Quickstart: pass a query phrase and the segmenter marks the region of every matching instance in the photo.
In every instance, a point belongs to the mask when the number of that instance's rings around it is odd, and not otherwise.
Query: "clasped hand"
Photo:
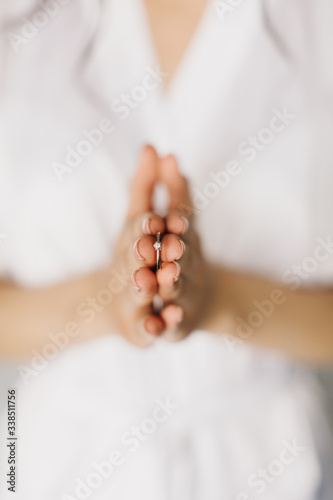
[[[172,155],[160,159],[153,147],[147,146],[143,150],[137,171],[131,187],[131,194],[126,223],[116,249],[113,265],[126,270],[131,277],[131,285],[122,293],[118,295],[113,308],[113,313],[117,328],[130,342],[140,346],[150,345],[159,336],[164,335],[168,340],[175,341],[183,339],[195,328],[205,300],[205,280],[204,263],[197,234],[194,229],[194,217],[190,210],[191,204],[187,181],[180,173],[176,160]],[[163,218],[152,211],[152,199],[155,186],[157,182],[165,184],[169,194],[168,214]],[[161,269],[156,271],[156,251],[153,246],[158,232],[162,234]],[[156,295],[160,297],[160,307],[156,309]],[[187,207],[186,216],[182,213],[183,207]]]

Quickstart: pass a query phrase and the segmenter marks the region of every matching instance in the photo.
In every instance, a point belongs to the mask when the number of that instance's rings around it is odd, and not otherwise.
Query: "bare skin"
[[[139,167],[132,184],[131,197],[126,226],[118,244],[114,260],[116,268],[126,268],[131,274],[132,285],[127,294],[118,294],[114,303],[114,314],[117,328],[133,343],[140,345],[150,345],[162,332],[171,340],[179,340],[187,335],[198,321],[199,312],[203,305],[204,297],[196,291],[203,287],[205,282],[204,269],[205,264],[200,250],[199,240],[189,220],[176,209],[182,201],[190,202],[186,180],[180,175],[175,158],[171,156],[161,159],[152,147],[145,147]],[[152,197],[156,182],[163,182],[169,190],[170,202],[168,215],[163,219],[152,212]],[[156,252],[153,246],[156,241],[157,231],[162,233],[162,248],[161,252],[162,266],[156,273]],[[154,311],[153,300],[157,293],[165,305],[158,314]],[[172,172],[176,173],[178,182],[174,184],[168,180]],[[196,272],[192,273],[194,259],[196,259]],[[187,247],[194,248],[195,252],[186,252]]]
[[[211,266],[210,271],[214,278],[211,282],[213,287],[210,292],[210,298],[208,308],[200,321],[199,328],[216,333],[224,332],[232,335],[229,344],[232,353],[239,343],[246,342],[265,349],[275,350],[301,362],[330,364],[333,360],[333,290],[325,288],[301,289],[293,291],[280,283],[241,273],[233,272],[218,266]],[[258,326],[252,327],[249,322],[249,318],[258,312],[257,303],[265,303],[270,314],[258,322]],[[277,302],[272,305],[272,293]],[[271,306],[267,306],[267,300],[271,302]],[[258,316],[252,318],[257,321]]]
[[[158,159],[154,150],[145,151],[133,183],[131,201],[126,225],[110,268],[90,274],[47,289],[35,290],[21,288],[11,283],[0,282],[0,356],[5,357],[30,356],[32,349],[41,349],[48,340],[47,332],[63,331],[65,325],[77,322],[80,328],[80,334],[70,339],[71,343],[84,341],[105,334],[120,333],[133,343],[142,346],[151,345],[159,335],[166,335],[173,340],[181,340],[194,328],[201,328],[212,332],[232,334],[236,341],[244,339],[239,328],[240,320],[246,322],[255,308],[253,302],[267,300],[274,289],[279,289],[285,300],[274,307],[274,311],[246,337],[246,341],[260,346],[279,350],[295,358],[312,362],[333,361],[333,291],[329,289],[298,290],[294,292],[278,283],[230,271],[204,262],[200,250],[199,240],[193,228],[193,219],[187,215],[189,228],[179,212],[182,204],[190,205],[186,180],[180,175],[174,157]],[[152,36],[162,68],[169,73],[167,87],[170,83],[201,19],[207,0],[145,0]],[[116,295],[110,305],[97,314],[93,322],[87,324],[77,313],[77,306],[88,297],[95,297],[102,288],[107,286],[111,268],[121,271],[125,267],[127,275],[133,277],[120,293]],[[165,183],[170,193],[170,212],[164,221],[152,213],[151,194],[157,180]],[[152,246],[157,231],[164,233],[162,270],[155,274],[151,267],[156,256]],[[159,315],[152,309],[152,301],[156,291],[163,297],[165,305]],[[179,243],[179,238],[186,243],[186,251]],[[142,224],[147,218],[151,222],[143,228]],[[180,263],[181,273],[176,263]]]
[[[68,335],[70,343],[83,341],[105,334],[120,333],[132,343],[139,346],[149,346],[162,332],[171,340],[179,340],[185,337],[197,323],[204,297],[196,292],[204,283],[204,263],[199,246],[199,240],[187,218],[173,209],[183,200],[190,204],[186,180],[180,176],[176,162],[172,156],[160,160],[152,147],[146,147],[142,154],[137,172],[132,184],[130,203],[125,226],[119,240],[113,259],[108,268],[48,289],[38,290],[24,289],[3,281],[0,286],[0,354],[6,357],[31,356],[33,348],[39,350],[50,340],[47,333],[71,330],[75,322],[80,332],[76,335]],[[170,212],[164,220],[152,212],[151,200],[155,184],[168,178],[173,170],[177,175],[178,182],[174,185],[167,181],[170,192]],[[108,307],[102,307],[100,303],[95,305],[98,311],[92,320],[85,321],[84,315],[78,313],[83,302],[95,300],[102,289],[112,289],[113,299]],[[157,232],[162,232],[162,268],[155,274],[156,252],[153,247]],[[165,304],[158,314],[153,309],[153,299],[158,293]],[[110,272],[115,270],[120,275],[125,276],[120,283],[114,283],[114,277],[110,280]],[[193,258],[196,259],[197,272],[192,274]],[[186,246],[190,246],[197,251],[190,253],[186,252]]]
[[[165,83],[166,87],[170,86],[172,80],[200,23],[203,14],[207,4],[207,0],[144,0],[151,33],[157,56],[162,69],[169,74],[165,79]]]
[[[33,349],[40,350],[49,340],[47,333],[61,331],[76,322],[80,329],[79,335],[70,338],[70,342],[81,342],[106,334],[119,333],[138,346],[150,346],[161,334],[174,341],[182,340],[194,327],[217,333],[226,333],[234,336],[236,343],[246,341],[262,347],[278,350],[300,360],[312,362],[328,362],[333,360],[333,291],[325,289],[303,290],[292,291],[281,284],[224,269],[204,262],[191,217],[184,217],[177,212],[177,207],[190,204],[186,180],[180,175],[175,158],[158,159],[153,148],[146,148],[141,159],[137,174],[133,182],[130,207],[126,224],[110,268],[65,283],[48,289],[36,290],[23,289],[8,283],[0,283],[0,352],[2,356],[17,358],[31,355]],[[77,306],[88,297],[96,297],[101,289],[105,288],[110,278],[110,269],[116,269],[121,273],[124,267],[129,281],[114,298],[110,305],[97,314],[93,322],[85,323],[77,314]],[[164,182],[170,191],[170,213],[163,220],[151,211],[151,194],[156,181]],[[254,302],[272,301],[273,296],[276,300],[273,308],[260,324],[249,330],[239,329],[240,322],[247,323],[252,312],[257,310]],[[155,274],[156,253],[152,246],[158,231],[163,232],[162,269]],[[160,314],[154,312],[152,306],[153,297],[157,292],[163,297],[165,305]],[[186,249],[179,243],[180,239],[185,241]],[[148,219],[149,224],[141,224]]]
[[[266,319],[262,326],[255,329],[250,341],[262,346],[274,349],[279,349],[295,357],[310,360],[323,360],[332,361],[333,355],[333,291],[326,289],[310,290],[293,292],[277,283],[272,283],[249,276],[230,272],[214,266],[211,271],[215,278],[215,293],[211,293],[210,306],[207,313],[202,320],[202,328],[220,333],[221,328],[235,335],[237,328],[237,310],[245,319],[254,309],[253,300],[266,299],[274,288],[281,289],[286,301],[276,308],[271,318]],[[148,18],[157,56],[164,71],[168,72],[165,86],[169,86],[199,24],[207,4],[207,0],[144,0]],[[223,312],[220,305],[224,303]]]

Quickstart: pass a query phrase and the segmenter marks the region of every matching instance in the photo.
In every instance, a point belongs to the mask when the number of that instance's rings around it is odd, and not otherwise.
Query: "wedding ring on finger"
[[[159,231],[156,236],[156,241],[153,246],[156,251],[157,257],[157,264],[156,269],[159,270],[161,269],[161,251],[162,247],[161,238],[161,234]]]

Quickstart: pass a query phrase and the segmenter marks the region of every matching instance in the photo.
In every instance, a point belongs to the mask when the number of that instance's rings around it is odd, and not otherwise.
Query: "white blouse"
[[[0,273],[21,285],[44,286],[96,269],[108,262],[124,220],[128,199],[128,184],[134,172],[140,148],[147,143],[154,144],[162,155],[173,151],[190,183],[197,215],[197,224],[207,258],[225,266],[273,277],[292,287],[317,283],[327,285],[333,282],[332,167],[333,65],[331,61],[333,4],[328,0],[263,1],[208,1],[205,13],[168,91],[164,89],[163,78],[149,33],[145,12],[140,0],[51,0],[43,7],[33,0],[17,5],[5,0],[0,15],[3,35],[0,46],[2,60],[0,132]],[[196,331],[184,342],[173,346],[160,341],[149,351],[138,350],[119,338],[104,338],[63,351],[26,385],[18,378],[20,401],[20,479],[17,499],[31,500],[74,498],[76,485],[94,471],[92,463],[101,461],[121,445],[126,464],[94,491],[94,499],[126,499],[253,500],[262,486],[264,499],[315,500],[330,492],[323,464],[328,462],[328,436],[313,381],[303,370],[278,355],[259,351],[242,344],[231,349],[227,339]],[[131,454],[122,441],[123,433],[150,416],[157,400],[169,396],[180,408]],[[303,450],[290,465],[274,476],[272,463],[294,439]],[[272,481],[257,478],[259,469],[268,467]]]

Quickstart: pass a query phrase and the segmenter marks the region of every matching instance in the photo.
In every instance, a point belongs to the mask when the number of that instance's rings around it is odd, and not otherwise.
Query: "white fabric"
[[[125,216],[128,183],[134,171],[139,150],[145,142],[155,144],[161,153],[175,152],[195,194],[207,192],[211,172],[225,169],[229,161],[238,160],[242,171],[202,209],[198,208],[198,224],[207,257],[222,264],[281,279],[294,266],[313,254],[318,238],[327,238],[332,228],[332,127],[332,66],[328,47],[332,47],[331,23],[333,10],[330,0],[247,1],[222,19],[211,1],[167,94],[159,84],[123,121],[114,101],[141,84],[147,73],[158,66],[149,35],[145,14],[139,0],[71,1],[31,40],[14,51],[7,32],[19,33],[23,15],[33,16],[32,3],[15,13],[10,1],[2,2],[2,26],[6,33],[1,46],[6,76],[2,77],[0,176],[0,232],[8,236],[1,244],[0,272],[25,286],[48,285],[91,270],[108,262]],[[169,396],[180,408],[131,456],[125,448],[126,464],[94,491],[93,499],[198,500],[250,500],[258,495],[247,483],[249,476],[278,458],[285,441],[295,441],[307,449],[271,483],[261,497],[270,500],[313,500],[322,498],[323,469],[328,439],[313,383],[304,372],[281,357],[240,345],[231,353],[225,338],[198,331],[180,345],[166,345],[162,340],[148,351],[138,350],[119,338],[105,338],[67,350],[27,386],[19,384],[19,500],[55,500],[74,493],[77,478],[84,480],[93,469],[92,462],[105,460],[110,451],[121,447],[121,433],[150,416],[157,399]],[[64,162],[67,146],[75,147],[83,138],[82,130],[95,128],[103,118],[111,118],[116,128],[93,153],[59,183],[52,167],[54,161]],[[250,162],[238,150],[239,144],[266,127],[276,112],[286,110],[297,117]],[[332,255],[302,283],[333,283]],[[11,498],[4,484],[0,485],[1,498]]]

